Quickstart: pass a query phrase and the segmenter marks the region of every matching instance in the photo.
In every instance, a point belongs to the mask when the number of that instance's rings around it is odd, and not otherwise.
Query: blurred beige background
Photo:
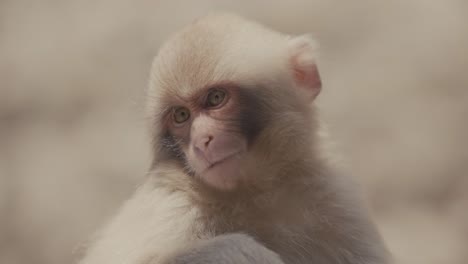
[[[313,32],[322,44],[320,63],[325,88],[319,100],[322,116],[351,173],[363,186],[380,230],[399,264],[468,264],[468,2],[464,0],[366,0],[344,1],[329,0],[301,1],[140,1],[122,0],[66,1],[0,0],[0,264],[58,264],[73,263],[73,255],[77,248],[131,193],[144,174],[150,160],[142,108],[142,102],[151,60],[163,40],[171,33],[197,17],[213,10],[230,10],[258,20],[279,30],[289,33]]]

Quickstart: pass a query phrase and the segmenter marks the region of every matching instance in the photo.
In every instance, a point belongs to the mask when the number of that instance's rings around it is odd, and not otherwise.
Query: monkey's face
[[[178,97],[167,100],[173,102],[163,116],[165,131],[162,139],[163,149],[169,158],[177,160],[183,164],[188,172],[213,187],[220,189],[233,189],[247,172],[245,162],[249,157],[249,151],[254,145],[256,139],[268,123],[267,110],[268,106],[262,99],[260,92],[230,84],[218,84],[204,88],[185,98]]]

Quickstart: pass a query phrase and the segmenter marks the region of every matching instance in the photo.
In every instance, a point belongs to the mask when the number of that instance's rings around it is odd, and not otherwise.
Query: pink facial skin
[[[243,154],[247,151],[247,141],[240,130],[236,121],[238,114],[236,103],[237,98],[235,88],[223,89],[226,94],[223,102],[219,105],[215,107],[203,107],[203,100],[211,89],[207,89],[204,94],[198,96],[188,105],[180,104],[190,110],[190,118],[182,124],[178,124],[171,120],[169,127],[169,132],[175,136],[184,139],[183,141],[188,143],[182,147],[185,155],[187,164],[196,175],[209,185],[218,189],[227,190],[233,189],[237,184],[241,177],[241,163]]]
[[[230,189],[234,187],[240,173],[239,169],[240,167],[241,155],[246,151],[246,141],[239,135],[226,131],[221,122],[205,115],[200,115],[193,120],[191,130],[191,141],[186,154],[188,161],[196,172],[208,183],[218,188],[225,189]]]

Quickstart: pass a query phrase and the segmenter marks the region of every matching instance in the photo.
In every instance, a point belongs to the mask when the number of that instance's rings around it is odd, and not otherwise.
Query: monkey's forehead
[[[198,20],[177,33],[162,46],[152,68],[150,89],[154,93],[165,93],[170,92],[182,97],[213,84],[222,82],[245,83],[251,83],[257,80],[270,80],[276,76],[281,76],[280,72],[286,70],[288,61],[287,36],[271,30],[258,24],[233,15],[212,15]]]

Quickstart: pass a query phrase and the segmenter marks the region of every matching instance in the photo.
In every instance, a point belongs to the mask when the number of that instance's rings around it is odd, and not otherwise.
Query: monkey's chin
[[[232,190],[236,188],[240,180],[241,176],[240,170],[241,166],[241,159],[239,153],[222,160],[211,165],[200,173],[200,177],[205,183],[214,188],[227,191]]]

